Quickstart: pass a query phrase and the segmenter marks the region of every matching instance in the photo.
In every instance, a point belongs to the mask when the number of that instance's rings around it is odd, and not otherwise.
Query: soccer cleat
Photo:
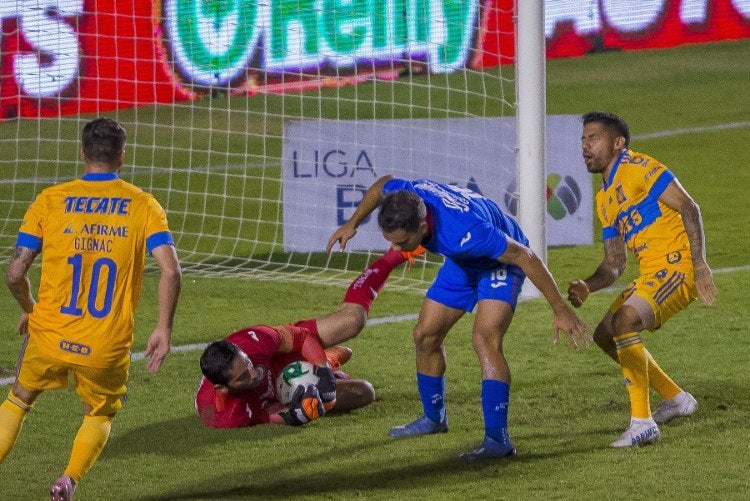
[[[681,392],[678,396],[668,400],[663,400],[659,408],[653,413],[652,417],[656,423],[665,423],[676,417],[692,415],[697,410],[698,406],[697,400],[689,393],[685,392]]]
[[[437,433],[443,433],[448,431],[448,427],[447,418],[444,418],[443,421],[437,422],[433,421],[425,416],[422,416],[416,420],[405,425],[395,427],[390,430],[388,435],[393,438],[416,436]]]
[[[68,475],[63,475],[56,480],[51,487],[50,491],[51,501],[72,501],[76,486],[75,482]]]
[[[420,245],[413,251],[401,251],[401,255],[406,259],[407,263],[407,268],[411,268],[411,267],[415,262],[415,258],[424,255],[427,251],[425,247]]]
[[[656,443],[660,437],[660,432],[656,423],[652,418],[635,421],[637,420],[632,419],[629,428],[615,441],[610,444],[610,447],[617,448],[640,446],[648,444]]]
[[[483,442],[474,450],[459,455],[459,459],[470,461],[493,459],[515,456],[516,454],[516,450],[510,440],[504,443],[499,442],[485,435]]]
[[[352,355],[352,350],[346,346],[336,345],[335,346],[325,349],[325,354],[330,368],[334,371],[338,371],[340,367],[349,361]]]

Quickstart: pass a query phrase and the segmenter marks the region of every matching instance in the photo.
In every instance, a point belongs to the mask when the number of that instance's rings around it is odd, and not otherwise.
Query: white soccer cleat
[[[610,444],[610,447],[617,448],[640,446],[657,442],[660,437],[660,432],[656,423],[652,418],[647,419],[631,419],[630,427],[615,441]]]
[[[659,408],[654,412],[652,416],[655,422],[660,423],[665,423],[676,417],[692,415],[697,410],[698,406],[697,400],[689,393],[683,391],[674,398],[667,400],[663,400]]]
[[[51,487],[50,491],[51,501],[72,501],[76,486],[75,482],[68,475],[63,475],[56,480]]]

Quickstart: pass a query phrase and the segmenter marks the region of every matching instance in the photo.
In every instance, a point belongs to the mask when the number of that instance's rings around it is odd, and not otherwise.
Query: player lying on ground
[[[223,340],[209,344],[201,358],[201,369],[204,375],[196,397],[196,408],[203,423],[215,428],[232,428],[268,423],[302,425],[319,418],[328,410],[346,411],[365,406],[374,401],[374,388],[365,380],[350,379],[342,373],[335,374],[334,370],[352,354],[349,349],[336,345],[357,335],[364,328],[372,302],[394,268],[408,259],[405,253],[392,250],[383,255],[354,280],[345,294],[344,301],[337,310],[325,316],[280,326],[256,325],[239,330]],[[305,360],[313,364],[320,383],[299,389],[289,406],[282,404],[276,392],[276,379],[286,365],[297,360]]]

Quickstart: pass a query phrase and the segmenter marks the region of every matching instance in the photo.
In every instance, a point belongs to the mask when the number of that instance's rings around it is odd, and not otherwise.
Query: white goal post
[[[531,2],[519,0],[517,7],[518,11],[516,35],[517,39],[517,62],[516,69],[518,149],[517,156],[518,160],[519,212],[518,216],[519,222],[530,241],[532,249],[546,262],[547,251],[546,230],[546,179],[545,156],[546,88],[546,69],[544,23],[544,2]]]
[[[540,256],[543,262],[547,263],[546,214],[546,180],[545,155],[546,107],[546,69],[544,23],[544,2],[518,0],[517,5],[518,13],[516,35],[517,42],[516,77],[518,149],[517,155],[519,198],[519,223],[529,239],[531,248]],[[523,291],[525,297],[532,297],[540,294],[530,282],[525,284]]]

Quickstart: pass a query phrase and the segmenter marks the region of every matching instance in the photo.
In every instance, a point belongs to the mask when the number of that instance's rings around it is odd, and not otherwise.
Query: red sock
[[[378,293],[382,288],[385,282],[394,268],[407,260],[400,251],[390,250],[373,263],[356,278],[350,286],[344,298],[344,303],[353,303],[361,305],[369,312],[371,306]]]

